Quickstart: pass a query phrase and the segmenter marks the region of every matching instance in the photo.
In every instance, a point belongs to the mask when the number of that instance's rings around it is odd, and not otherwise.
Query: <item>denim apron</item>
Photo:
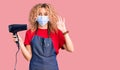
[[[49,30],[48,33],[48,38],[44,38],[37,35],[37,30],[36,32],[32,39],[31,44],[32,53],[32,57],[30,61],[29,70],[60,70],[58,68],[58,64],[56,58],[56,53],[54,49],[52,41],[50,37]]]

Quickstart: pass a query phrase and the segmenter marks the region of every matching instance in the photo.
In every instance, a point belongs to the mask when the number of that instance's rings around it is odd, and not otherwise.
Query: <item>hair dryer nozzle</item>
[[[27,30],[27,24],[13,24],[8,26],[9,30],[9,32],[13,33],[14,34],[20,31]]]

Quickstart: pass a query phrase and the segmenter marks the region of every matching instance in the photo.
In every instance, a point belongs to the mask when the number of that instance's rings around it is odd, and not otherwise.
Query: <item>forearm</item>
[[[23,42],[20,41],[19,44],[20,42],[20,47],[23,55],[27,61],[30,61],[32,55],[31,54],[26,48],[23,43]]]
[[[72,52],[74,51],[73,43],[72,42],[68,33],[64,35],[65,39],[65,47],[67,51]]]

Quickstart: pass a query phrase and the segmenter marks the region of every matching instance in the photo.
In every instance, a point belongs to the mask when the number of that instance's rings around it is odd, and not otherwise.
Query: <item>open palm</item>
[[[59,29],[63,32],[67,31],[66,30],[65,22],[65,18],[63,18],[59,16],[58,19],[57,25],[58,29]]]

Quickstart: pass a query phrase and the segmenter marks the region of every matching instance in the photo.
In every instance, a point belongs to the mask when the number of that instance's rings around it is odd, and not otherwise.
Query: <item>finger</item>
[[[13,38],[17,38],[17,36],[15,35],[13,35]]]
[[[63,26],[65,26],[65,18],[63,18]]]
[[[58,21],[60,22],[60,16],[56,16],[58,17]]]
[[[60,15],[60,22],[62,22],[62,17]]]
[[[60,25],[60,20],[58,20],[56,24],[59,25]]]
[[[63,18],[63,23],[65,23],[65,18]]]
[[[65,22],[65,18],[63,17],[61,17],[61,22],[63,26]]]
[[[18,38],[13,38],[14,43],[15,42],[18,41]]]
[[[64,21],[62,17],[61,16],[60,18],[60,22],[63,27]]]
[[[58,20],[60,17],[58,14],[57,16]]]
[[[18,41],[18,38],[13,38],[14,41]]]
[[[62,17],[58,16],[58,21],[60,25],[61,19],[61,18]]]

